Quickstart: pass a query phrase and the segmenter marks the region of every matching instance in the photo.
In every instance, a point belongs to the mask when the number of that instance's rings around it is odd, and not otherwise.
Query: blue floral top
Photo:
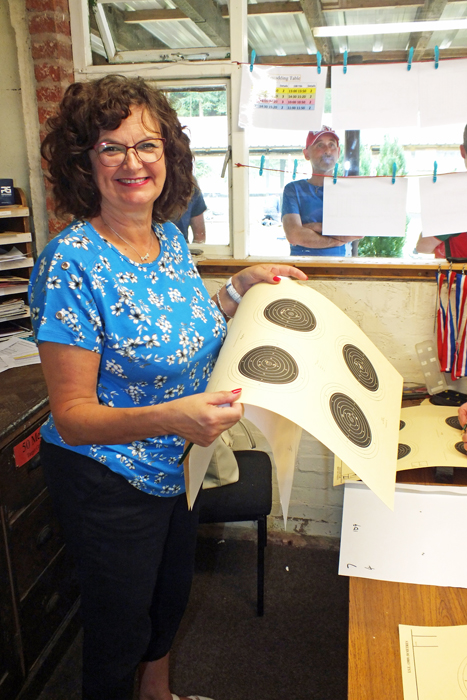
[[[32,272],[29,290],[32,323],[37,343],[48,341],[79,346],[101,355],[97,389],[99,403],[112,407],[133,407],[159,404],[184,396],[204,391],[226,334],[226,324],[216,305],[211,301],[195,267],[182,234],[172,223],[153,226],[161,247],[159,258],[149,264],[133,262],[100,236],[88,222],[75,221],[45,247]],[[161,496],[170,496],[184,491],[183,469],[177,465],[185,440],[177,435],[164,435],[119,445],[92,445],[70,446],[60,437],[51,415],[41,430],[44,440],[96,459],[123,476],[138,489]]]

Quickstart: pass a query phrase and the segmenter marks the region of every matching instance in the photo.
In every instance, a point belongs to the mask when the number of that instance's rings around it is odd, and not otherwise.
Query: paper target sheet
[[[397,463],[396,471],[427,467],[467,467],[467,454],[462,439],[463,431],[458,419],[456,407],[434,405],[428,402],[418,405],[401,409]],[[357,475],[344,463],[336,457],[334,467],[334,485],[339,485],[351,481],[359,480]]]
[[[403,625],[399,624],[399,634],[404,700],[467,700],[467,625],[435,627]]]
[[[283,278],[278,285],[256,284],[244,297],[235,315],[206,391],[228,390],[237,386],[242,388],[241,400],[245,407],[245,416],[260,428],[271,445],[277,469],[283,515],[286,519],[295,462],[301,429],[307,430],[344,461],[390,508],[393,504],[402,388],[402,378],[362,331],[330,301],[308,286]],[[194,447],[190,461],[190,486],[189,501],[193,502],[207,466],[202,449]]]

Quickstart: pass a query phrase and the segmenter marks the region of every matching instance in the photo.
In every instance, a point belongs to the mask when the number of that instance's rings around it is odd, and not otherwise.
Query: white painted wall
[[[433,321],[437,283],[424,281],[334,280],[310,280],[309,285],[332,301],[354,321],[401,374],[405,382],[425,383],[414,345],[425,340],[433,339]],[[333,487],[333,454],[310,434],[304,432],[296,465],[287,526],[287,532],[317,536],[339,537],[341,525],[343,486]],[[284,525],[275,484],[271,528],[283,531]],[[211,294],[224,284],[223,279],[207,278],[205,283]],[[455,388],[460,391],[465,391],[466,379],[457,381]]]
[[[11,24],[8,4],[8,0],[0,0],[0,64],[1,68],[0,87],[0,178],[12,178],[15,186],[23,189],[26,193],[29,201],[29,195],[30,191],[26,141],[22,104],[21,87],[17,55],[15,34]]]

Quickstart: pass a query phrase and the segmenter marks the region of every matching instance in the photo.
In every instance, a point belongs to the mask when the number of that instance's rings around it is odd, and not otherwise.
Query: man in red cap
[[[460,261],[464,262],[467,258],[467,232],[445,234],[437,236],[424,237],[420,236],[416,246],[416,251],[420,253],[434,253],[436,259],[446,259],[449,261]],[[464,130],[463,142],[460,146],[460,153],[467,168],[467,124]]]
[[[325,175],[332,175],[340,153],[338,136],[332,129],[323,125],[319,131],[310,131],[307,137],[306,146],[303,152],[305,159],[311,162],[312,170],[312,178],[289,182],[284,189],[282,211],[282,221],[284,230],[291,249],[291,255],[324,256],[346,256],[347,243],[357,239],[349,236],[333,237],[322,235],[323,204],[323,187]]]

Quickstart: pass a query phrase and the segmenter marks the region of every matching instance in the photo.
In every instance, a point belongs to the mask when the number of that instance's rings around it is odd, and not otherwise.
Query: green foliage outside
[[[195,90],[170,92],[168,95],[172,107],[176,110],[179,117],[220,116],[225,116],[227,113],[227,98],[225,90],[216,89],[214,90],[193,91]]]

